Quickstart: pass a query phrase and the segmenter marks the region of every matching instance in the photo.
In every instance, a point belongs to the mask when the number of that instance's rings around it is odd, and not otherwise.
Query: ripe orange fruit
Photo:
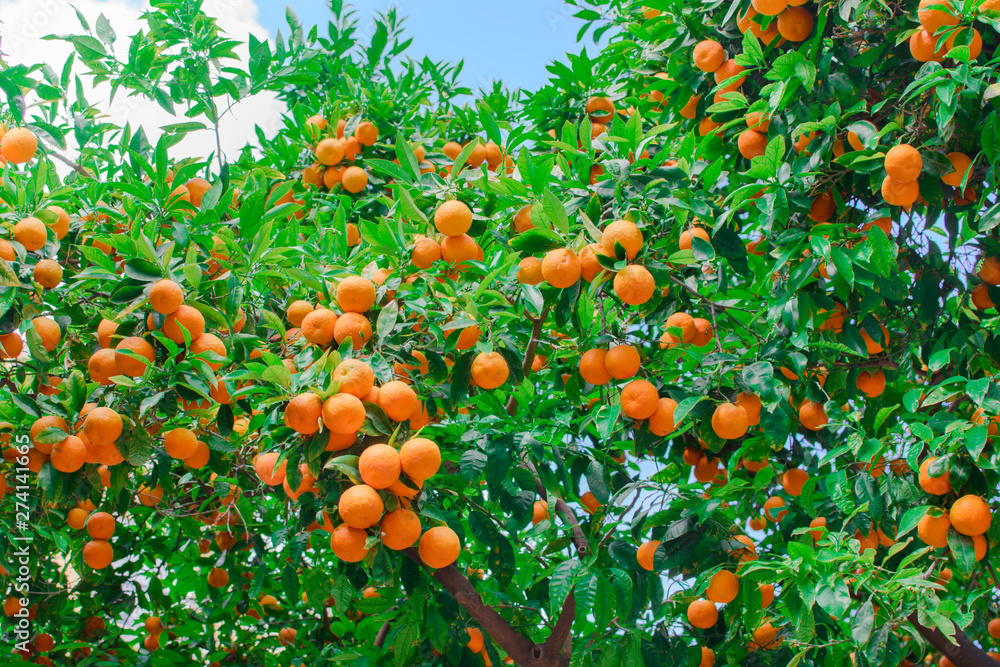
[[[357,126],[355,130],[354,136],[362,146],[370,146],[374,145],[378,138],[379,134],[378,128],[371,121],[362,121]]]
[[[372,331],[371,322],[362,314],[350,312],[346,312],[337,319],[334,329],[334,338],[339,346],[347,338],[352,338],[352,349],[359,349],[363,347],[367,341],[371,339],[372,335]]]
[[[674,414],[677,407],[677,402],[670,398],[659,398],[656,411],[649,417],[648,426],[651,432],[662,437],[667,435],[676,429],[676,425],[674,421]]]
[[[655,414],[659,406],[659,398],[657,390],[653,384],[645,380],[637,379],[628,383],[622,390],[620,400],[622,412],[630,418],[639,420],[648,418]]]
[[[966,154],[959,152],[953,152],[946,155],[952,166],[952,171],[942,176],[941,180],[945,183],[954,187],[959,187],[966,176],[971,167],[972,160]]]
[[[824,531],[819,529],[827,527],[827,518],[819,517],[813,519],[810,523],[810,528],[816,529],[809,531],[815,541],[818,541],[822,536]]]
[[[366,529],[378,523],[384,510],[384,505],[381,498],[373,488],[364,484],[359,484],[349,488],[342,493],[338,504],[338,508],[341,518],[349,525],[360,530]]]
[[[643,246],[643,237],[641,232],[634,223],[624,220],[618,220],[609,224],[602,233],[601,244],[605,255],[612,258],[616,258],[615,243],[620,244],[624,249],[628,260],[634,259]]]
[[[478,628],[465,628],[469,636],[469,640],[466,645],[472,653],[477,653],[483,651],[484,647],[484,641],[482,633]]]
[[[828,192],[819,195],[813,199],[810,209],[809,218],[815,222],[819,223],[828,221],[833,217],[836,212],[836,203],[832,194]]]
[[[83,421],[83,432],[89,441],[96,446],[113,445],[123,432],[123,421],[120,415],[113,410],[105,407],[96,407],[89,412]]]
[[[882,394],[886,386],[886,379],[882,371],[877,370],[873,372],[867,371],[860,371],[857,377],[856,383],[858,390],[873,398]]]
[[[368,186],[368,175],[366,171],[360,167],[356,166],[350,166],[345,169],[341,175],[340,182],[343,188],[348,192],[355,194],[362,192]]]
[[[313,306],[308,302],[301,300],[295,300],[286,308],[286,316],[290,324],[296,327],[300,327],[306,315],[313,310]]]
[[[788,514],[788,510],[782,510],[779,508],[783,508],[787,505],[783,498],[776,496],[772,496],[766,500],[763,506],[764,516],[769,520],[776,523],[781,521],[784,516]],[[773,510],[780,510],[776,514]]]
[[[333,531],[331,537],[331,547],[336,557],[347,562],[359,562],[365,558],[369,550],[365,548],[368,535],[364,530],[360,530],[344,523],[337,526]]]
[[[267,452],[257,456],[254,461],[254,469],[259,479],[268,486],[280,486],[286,477],[286,462],[283,460],[276,470],[275,465],[279,456],[279,452]]]
[[[757,650],[764,649],[769,650],[778,649],[784,640],[777,638],[782,628],[773,626],[770,621],[761,624],[754,632],[751,648]]]
[[[714,40],[707,39],[699,42],[694,48],[692,54],[692,62],[698,69],[704,72],[709,73],[715,72],[722,65],[725,60],[725,52],[721,44]]]
[[[376,296],[376,291],[374,283],[366,278],[359,276],[350,276],[341,281],[336,290],[336,297],[339,305],[344,312],[364,313],[371,309],[375,302]]]
[[[953,503],[949,512],[951,524],[957,532],[969,536],[983,535],[989,528],[991,520],[991,512],[988,504],[979,496],[968,494],[958,499]]]
[[[597,511],[597,509],[601,507],[601,503],[595,497],[591,491],[587,491],[580,497],[580,501],[590,515]]]
[[[515,214],[512,221],[514,228],[517,233],[522,233],[535,227],[531,219],[530,215],[532,208],[530,204],[519,209]]]
[[[585,107],[585,112],[593,123],[599,122],[603,123],[609,120],[615,114],[615,107],[613,102],[608,97],[596,96],[591,96],[587,101]]]
[[[15,331],[8,334],[0,335],[0,358],[15,359],[19,357],[23,349],[23,340],[19,332]]]
[[[395,550],[402,550],[410,547],[417,542],[421,535],[421,526],[419,517],[409,509],[400,508],[386,514],[380,522],[382,541],[387,548]]]
[[[791,42],[801,42],[808,38],[812,31],[814,23],[813,15],[805,8],[798,6],[793,7],[789,7],[780,13],[776,22],[778,33],[785,39]]]
[[[339,318],[334,312],[325,308],[318,308],[309,312],[303,319],[301,325],[301,335],[310,343],[323,347],[328,346],[335,337],[336,324]]]
[[[648,571],[654,571],[654,561],[655,551],[662,542],[658,540],[652,540],[644,543],[640,546],[637,552],[637,562],[642,568]]]
[[[52,447],[50,461],[53,467],[61,472],[70,473],[75,472],[80,469],[84,465],[87,455],[87,449],[83,441],[77,437],[70,434],[66,439]]]
[[[544,521],[549,519],[549,507],[547,501],[541,500],[533,502],[532,523],[534,526]]]
[[[471,209],[461,201],[455,200],[450,200],[441,204],[435,212],[434,217],[435,228],[441,233],[448,237],[465,235],[472,226],[473,216]]]
[[[519,269],[517,275],[518,281],[522,284],[535,285],[539,284],[543,281],[542,268],[542,261],[534,257],[527,257],[519,261]]]
[[[701,95],[692,95],[688,100],[684,106],[680,109],[679,114],[684,118],[692,120],[696,118],[697,114],[697,107],[701,99]]]
[[[807,400],[799,407],[799,420],[804,427],[811,430],[818,430],[828,423],[828,418],[822,404],[817,402]]]
[[[966,46],[969,50],[970,54],[969,58],[970,62],[978,59],[983,47],[983,41],[980,33],[974,28],[972,28],[972,34],[971,38],[966,38],[964,34],[968,28],[963,28],[951,34],[947,39],[944,49],[948,52],[958,44]]]
[[[284,411],[284,422],[286,426],[303,435],[310,435],[319,431],[319,423],[321,416],[326,423],[325,406],[319,396],[310,392],[305,392],[294,397],[290,400]],[[328,422],[327,427],[333,429]]]
[[[14,226],[13,235],[14,240],[21,244],[29,252],[40,250],[45,244],[47,240],[47,228],[40,219],[33,217],[26,217],[21,220]]]
[[[185,343],[185,335],[182,331],[186,330],[190,340],[194,341],[204,333],[205,321],[200,312],[191,306],[182,305],[175,311],[165,316],[162,331],[172,342],[182,345]]]
[[[808,481],[810,475],[805,471],[797,468],[793,468],[786,471],[783,475],[781,481],[782,486],[786,492],[795,497],[801,496],[804,484]]]
[[[42,316],[33,319],[32,324],[41,341],[42,347],[49,352],[55,350],[61,338],[61,331],[59,325],[52,319],[48,317]]]
[[[655,282],[651,273],[645,268],[639,265],[633,264],[625,267],[616,274],[614,281],[614,289],[617,296],[625,303],[631,305],[641,305],[649,301],[655,290]]]
[[[682,232],[679,238],[679,249],[684,250],[692,250],[692,239],[695,237],[699,238],[706,242],[710,242],[710,238],[708,232],[702,227],[695,226],[683,232]]]
[[[158,484],[155,487],[141,486],[138,490],[136,495],[141,505],[148,507],[155,506],[161,502],[163,495],[163,490]]]
[[[214,334],[207,332],[193,339],[190,348],[190,354],[198,357],[214,371],[218,371],[223,366],[225,361],[216,361],[203,353],[211,352],[224,360],[228,358],[228,352],[223,341]]]
[[[375,489],[381,489],[386,488],[398,481],[401,469],[400,456],[394,447],[386,444],[375,444],[370,446],[362,452],[358,463],[360,475],[365,484]]]
[[[166,315],[173,313],[184,303],[184,294],[180,286],[171,280],[160,280],[153,285],[150,289],[148,297],[150,305],[156,312]]]
[[[736,439],[742,437],[749,428],[749,419],[745,409],[738,405],[731,403],[722,403],[716,408],[711,419],[712,428],[716,435],[724,439]]]
[[[947,514],[943,514],[939,516],[932,516],[929,512],[920,519],[917,527],[918,537],[925,543],[936,548],[943,548],[947,547],[948,541],[948,533],[951,523]]]
[[[988,631],[991,637],[996,639],[1000,639],[1000,618],[995,618],[990,620],[988,624]]]
[[[620,380],[630,379],[636,375],[640,367],[641,361],[638,351],[632,345],[616,345],[609,349],[604,357],[606,369],[613,378]]]
[[[739,77],[721,89],[724,92],[737,91],[746,79],[746,75],[738,76],[745,71],[745,68],[737,64],[734,59],[728,59],[722,63],[713,75],[716,85],[720,85],[725,81],[734,77]]]
[[[718,622],[718,611],[713,602],[706,600],[695,600],[689,604],[686,614],[689,622],[693,627],[701,629],[707,629],[712,627]]]
[[[199,440],[197,443],[197,448],[194,454],[184,459],[184,464],[189,467],[195,469],[200,469],[207,465],[211,456],[210,449],[207,444]]]
[[[426,531],[420,539],[418,549],[422,561],[430,568],[439,569],[450,565],[456,561],[461,552],[461,546],[457,534],[450,528],[446,526],[437,526]]]
[[[0,139],[0,154],[9,162],[13,164],[23,164],[28,162],[35,156],[38,146],[37,138],[28,128],[15,128],[4,133]]]
[[[320,399],[316,396],[315,401],[309,399],[307,418],[312,419],[315,414],[317,420],[321,414],[324,425],[334,433],[345,435],[354,434],[358,432],[366,419],[366,412],[362,401],[356,396],[346,393],[338,393],[330,397],[319,406],[319,410],[317,413],[317,403]],[[311,432],[315,433],[318,429],[318,424],[313,422],[316,428]]]
[[[443,258],[441,246],[434,240],[422,235],[418,235],[415,239],[414,246],[411,255],[411,263],[418,268],[426,269],[431,267],[433,263]]]
[[[391,420],[399,422],[409,419],[419,407],[419,401],[413,389],[404,382],[394,380],[383,385],[379,390],[377,403],[386,413]]]
[[[165,433],[164,438],[164,447],[168,455],[175,459],[182,460],[192,456],[197,450],[197,438],[191,430],[184,428],[176,428]]]
[[[606,357],[608,353],[606,350],[595,348],[586,351],[581,356],[579,366],[580,374],[584,381],[596,386],[604,385],[611,381],[612,377],[606,365]]]
[[[334,138],[323,138],[317,145],[314,151],[314,155],[319,163],[325,166],[331,166],[339,164],[343,159],[345,151],[345,146],[342,140]]]
[[[88,533],[93,539],[100,540],[108,540],[113,536],[115,529],[115,520],[111,515],[105,512],[94,512],[88,519],[86,525]]]
[[[918,18],[923,28],[933,35],[937,33],[939,29],[944,26],[954,26],[959,24],[959,18],[952,13],[953,7],[951,0],[920,0],[918,7]],[[927,8],[938,5],[945,6],[951,11]]]
[[[889,149],[884,160],[884,165],[886,172],[891,179],[898,183],[908,183],[917,179],[922,171],[922,158],[918,150],[907,144],[899,144]]]
[[[582,267],[579,257],[571,250],[567,248],[549,250],[542,262],[542,275],[546,282],[557,288],[567,288],[575,284],[581,277]]]
[[[996,307],[989,295],[987,285],[982,283],[975,286],[971,293],[971,300],[978,310],[984,310]]]
[[[717,603],[726,604],[733,601],[737,596],[739,592],[739,577],[732,573],[726,570],[720,570],[711,577],[709,585],[706,591],[705,596],[711,601]]]
[[[740,133],[737,143],[738,149],[742,156],[748,160],[765,154],[767,143],[767,136],[758,130],[748,129]]]
[[[111,348],[111,338],[116,332],[118,325],[113,321],[102,319],[97,328],[97,333],[99,345],[103,348]]]
[[[1000,284],[1000,259],[994,256],[989,256],[984,258],[980,267],[978,274],[981,280],[985,283],[996,286]]]
[[[890,176],[886,176],[882,183],[881,190],[883,198],[888,204],[906,207],[911,205],[915,202],[919,195],[919,185],[916,180],[906,183],[900,183],[894,180]]]
[[[142,376],[149,364],[153,364],[156,360],[155,351],[152,345],[143,338],[132,336],[123,339],[115,348],[115,363],[121,374],[136,377]]]
[[[46,289],[54,289],[62,281],[63,271],[62,267],[56,261],[49,259],[43,259],[37,263],[33,269],[32,274],[32,279]]]
[[[909,47],[911,55],[919,62],[928,62],[932,61],[939,62],[943,60],[946,53],[946,47],[936,50],[937,37],[932,36],[925,28],[911,34],[909,41]]]
[[[466,262],[472,261],[482,260],[482,249],[471,236],[463,234],[456,236],[448,236],[444,238],[441,244],[442,258],[458,270],[465,270],[467,266]]]
[[[73,508],[67,513],[66,524],[75,530],[80,530],[84,528],[88,515],[87,511],[81,508]]]
[[[510,370],[504,356],[497,352],[480,352],[472,362],[471,372],[472,378],[476,385],[484,389],[490,390],[499,387],[505,383],[509,376]]]
[[[116,361],[116,354],[115,350],[107,349],[102,348],[95,352],[88,361],[88,373],[93,381],[103,386],[112,385],[111,378],[120,374]]]
[[[400,449],[399,455],[402,471],[412,480],[421,482],[425,481],[434,475],[440,467],[441,461],[440,451],[436,443],[428,439],[418,437],[407,441]]]
[[[929,457],[920,464],[918,479],[918,483],[924,491],[933,495],[943,495],[951,492],[952,488],[950,481],[950,470],[947,470],[939,476],[933,477],[929,473],[930,466],[934,464],[938,457]]]
[[[88,542],[84,545],[82,554],[83,558],[87,565],[96,570],[100,570],[109,566],[113,560],[113,549],[109,542],[102,540],[93,540]]]
[[[741,392],[736,397],[735,404],[741,407],[746,411],[748,419],[748,426],[753,426],[760,423],[760,413],[762,406],[759,396],[751,393]]]
[[[339,383],[338,393],[346,393],[362,399],[369,394],[374,386],[375,376],[372,367],[368,364],[357,359],[347,359],[338,364],[332,375],[332,379]]]

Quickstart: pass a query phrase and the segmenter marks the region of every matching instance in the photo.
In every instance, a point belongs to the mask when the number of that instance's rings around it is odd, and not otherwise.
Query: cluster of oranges
[[[358,122],[352,136],[344,137],[347,120],[341,119],[337,123],[335,136],[321,138],[316,144],[313,151],[316,162],[303,170],[302,179],[305,186],[332,189],[339,184],[344,190],[353,194],[360,193],[367,187],[369,179],[366,170],[354,164],[343,166],[344,161],[353,162],[365,147],[374,146],[379,136],[378,127],[369,121]],[[328,120],[320,115],[313,115],[306,122],[307,127],[318,135],[322,135],[328,129]]]

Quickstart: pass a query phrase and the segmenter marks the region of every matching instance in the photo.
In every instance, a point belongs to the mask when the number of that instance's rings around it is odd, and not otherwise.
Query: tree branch
[[[919,622],[917,612],[915,611],[906,618],[921,635],[925,639],[944,656],[948,658],[956,667],[997,667],[997,662],[984,651],[974,644],[965,633],[956,627],[955,644],[937,628],[931,629]]]
[[[551,652],[556,653],[561,652],[570,636],[570,633],[575,616],[575,594],[572,588],[565,600],[556,623],[549,637],[544,643],[543,648],[546,652]]]
[[[541,330],[548,315],[549,309],[545,309],[538,318],[533,320],[533,325],[528,344],[526,348],[522,363],[522,374],[527,375],[530,371],[532,367],[541,333]],[[518,402],[512,393],[505,408],[508,415],[512,417],[518,408]]]
[[[555,504],[555,509],[563,518],[570,527],[573,534],[573,541],[579,555],[584,556],[589,553],[589,541],[582,529],[578,520],[572,508],[561,498],[557,498]]]
[[[379,630],[374,641],[374,646],[379,648],[383,646],[386,638],[391,627],[391,623],[392,619],[387,619],[383,624]],[[393,606],[386,611],[391,611],[398,610],[399,606]]]
[[[545,644],[536,644],[518,631],[492,607],[485,604],[479,594],[468,579],[462,575],[454,565],[432,571],[432,575],[478,623],[501,648],[521,667],[568,667],[570,662],[557,651],[548,651]],[[417,550],[412,547],[403,552],[417,564],[424,565]]]

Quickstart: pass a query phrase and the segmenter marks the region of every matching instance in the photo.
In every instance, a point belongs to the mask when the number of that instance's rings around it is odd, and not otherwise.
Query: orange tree
[[[553,79],[539,91],[467,90],[455,65],[402,59],[408,44],[394,11],[380,17],[366,44],[339,1],[323,37],[288,13],[288,37],[243,45],[226,37],[193,0],[158,0],[126,48],[106,18],[70,37],[76,53],[64,66],[3,66],[0,86],[6,94],[0,280],[4,460],[2,554],[6,645],[17,659],[43,664],[258,665],[368,664],[673,665],[992,665],[1000,626],[995,596],[998,391],[997,299],[999,295],[997,0],[897,2],[574,2],[587,35],[605,46],[548,66]],[[222,155],[220,136],[231,104],[273,94],[284,106],[279,130],[236,155]],[[108,84],[116,97],[150,99],[178,117],[151,142],[138,126],[108,124],[82,81]],[[200,158],[170,157],[187,135],[209,140]]]

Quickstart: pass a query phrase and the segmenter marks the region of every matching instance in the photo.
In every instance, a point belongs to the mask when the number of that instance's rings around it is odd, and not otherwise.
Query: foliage
[[[34,649],[7,629],[2,644],[41,664],[470,665],[512,659],[523,665],[911,665],[945,647],[935,629],[961,643],[954,664],[978,664],[969,637],[990,649],[999,529],[967,530],[958,498],[996,499],[1000,347],[997,336],[1000,129],[996,0],[933,4],[846,0],[785,7],[784,3],[575,0],[581,40],[599,44],[549,66],[551,81],[539,91],[464,89],[460,65],[408,59],[403,21],[390,9],[364,44],[352,14],[335,0],[324,37],[287,10],[288,34],[244,45],[226,36],[195,0],[157,0],[120,61],[113,48],[124,41],[105,18],[68,37],[76,52],[64,66],[2,66],[0,84],[7,97],[0,244],[0,342],[7,491],[0,540],[9,616],[18,609],[18,534],[32,533],[27,569]],[[338,558],[328,544],[346,493],[366,475],[360,455],[376,445],[399,446],[417,436],[437,442],[444,462],[411,501],[423,530],[447,526],[462,544],[456,564],[431,570],[425,548],[387,549],[377,525],[368,531],[361,562]],[[360,396],[364,419],[350,443],[335,445],[329,431],[342,417],[295,426],[293,400],[345,395],[334,371],[348,358],[368,363],[382,389]],[[231,104],[273,94],[285,105],[281,128],[226,159],[217,140]],[[113,95],[152,100],[177,117],[152,143],[141,127],[108,124],[83,83],[109,83]],[[333,339],[316,344],[294,309],[328,307],[348,322],[341,286],[350,275],[371,280],[376,298]],[[171,279],[223,348],[185,331],[169,336],[170,314],[152,310],[151,290]],[[114,564],[95,570],[83,547],[99,540],[77,525],[81,509],[115,516]],[[136,354],[120,352],[107,379],[95,359],[130,336],[150,343],[156,361],[135,375],[119,372]],[[91,441],[82,424],[96,406],[112,408],[125,424],[111,451]],[[442,237],[441,206],[454,199],[473,212],[467,234]],[[397,484],[378,491],[387,512],[408,507],[414,479],[405,466]],[[169,454],[165,436],[175,428],[197,433],[202,461]],[[86,461],[67,473],[54,466],[76,433],[85,435]],[[285,485],[267,486],[256,463],[269,452],[285,465]],[[40,144],[31,161],[17,159],[13,128],[29,128]],[[199,160],[171,158],[187,136],[214,137]],[[602,351],[629,344],[641,364],[606,361]],[[407,393],[388,383],[401,380],[420,398],[416,410],[394,418]],[[700,624],[689,604],[708,598],[719,620]],[[33,249],[23,220],[42,220],[45,242]],[[726,53],[723,66],[694,58],[694,46]],[[720,595],[721,570],[739,574],[738,592]],[[952,512],[936,542],[926,527],[942,510]],[[507,372],[489,390],[487,369]]]

